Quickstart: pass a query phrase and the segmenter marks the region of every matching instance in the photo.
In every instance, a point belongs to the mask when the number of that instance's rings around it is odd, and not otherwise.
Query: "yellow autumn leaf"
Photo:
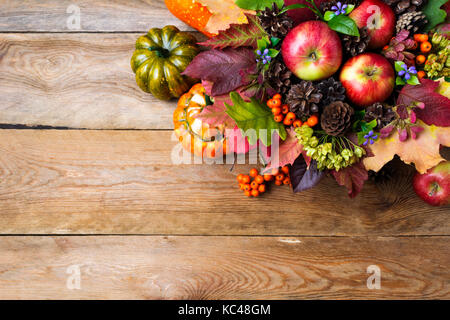
[[[406,142],[400,142],[398,132],[394,129],[390,137],[376,141],[370,148],[375,156],[365,158],[363,162],[367,170],[379,171],[387,162],[391,161],[396,153],[401,159],[401,160],[408,164],[414,163],[417,171],[421,173],[425,173],[429,169],[435,166],[444,160],[439,153],[440,145],[450,147],[450,127],[445,127],[429,126],[418,120],[416,123],[424,128],[423,132],[418,133],[417,139],[408,138]]]
[[[244,10],[238,7],[234,2],[234,0],[197,0],[197,2],[208,8],[212,15],[207,24],[205,28],[206,31],[213,34],[217,34],[219,31],[228,29],[231,24],[239,24],[248,23],[245,13],[255,14],[255,12],[250,10]]]

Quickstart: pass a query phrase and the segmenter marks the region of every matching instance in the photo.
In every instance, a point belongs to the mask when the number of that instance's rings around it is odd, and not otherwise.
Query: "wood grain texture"
[[[238,188],[235,178],[238,172],[246,172],[250,166],[238,166],[233,173],[229,172],[231,165],[174,165],[170,154],[177,143],[169,131],[11,130],[0,130],[0,234],[181,234],[204,235],[449,235],[449,207],[434,208],[423,203],[412,191],[408,166],[396,166],[396,176],[387,184],[367,183],[362,194],[355,199],[349,199],[345,190],[328,177],[312,190],[295,195],[286,187],[277,187],[261,199],[247,199]]]
[[[209,237],[154,237],[140,236],[119,237],[4,237],[0,243],[0,298],[5,299],[243,299],[411,299],[450,299],[450,255],[448,249],[448,238],[436,237],[412,238],[333,238]],[[367,289],[367,268],[371,265],[377,265],[381,271],[381,290]],[[66,284],[70,275],[66,270],[75,264],[80,270],[80,289],[68,289]]]
[[[0,34],[0,124],[16,124],[34,126],[38,125],[60,127],[99,129],[169,129],[173,127],[172,116],[177,101],[166,102],[157,100],[151,95],[140,90],[135,82],[135,77],[129,65],[135,41],[139,34]]]
[[[134,1],[124,0],[11,0],[1,0],[0,5],[0,32],[125,32],[144,32],[153,27],[158,27],[169,24],[175,25],[184,30],[193,30],[169,13],[163,0],[138,0]],[[69,6],[77,6],[80,11],[80,29],[74,28],[68,21],[75,11],[68,11]]]

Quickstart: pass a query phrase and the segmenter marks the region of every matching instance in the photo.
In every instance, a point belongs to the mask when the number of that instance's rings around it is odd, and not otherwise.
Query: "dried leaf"
[[[401,91],[397,100],[398,105],[410,106],[413,102],[421,102],[425,104],[425,109],[415,109],[417,117],[428,125],[434,125],[442,127],[446,127],[450,126],[450,99],[447,97],[439,93],[440,84],[439,82],[427,79],[422,79],[420,85],[412,86],[414,85],[405,85]]]
[[[292,127],[287,130],[287,136],[286,140],[280,143],[279,148],[274,150],[272,146],[272,154],[271,161],[265,169],[268,170],[273,168],[277,168],[282,167],[289,164],[293,164],[297,158],[301,155],[303,148],[296,137],[295,131]]]
[[[332,170],[331,173],[334,177],[339,185],[344,186],[348,189],[348,193],[351,198],[356,197],[361,191],[366,180],[368,180],[368,172],[364,166],[364,164],[360,161],[353,165],[345,168],[338,171]]]
[[[317,170],[317,165],[316,161],[312,161],[309,167],[302,156],[299,156],[294,163],[290,168],[290,176],[293,189],[295,193],[301,192],[312,188],[316,186],[321,180],[325,175],[324,171]]]
[[[228,93],[238,88],[247,84],[241,74],[241,70],[250,70],[255,69],[256,63],[253,50],[246,48],[242,48],[234,49],[228,48],[224,50],[219,50],[215,49],[203,52],[196,56],[183,73],[190,77],[210,81],[214,83],[211,89],[211,95],[215,97]]]
[[[205,28],[206,31],[212,34],[218,34],[219,31],[226,30],[231,24],[248,23],[245,13],[249,14],[253,14],[256,12],[248,10],[244,10],[240,8],[236,5],[234,0],[195,0],[204,6],[206,6],[212,15],[209,20]]]
[[[389,138],[377,140],[370,148],[374,156],[365,158],[363,161],[367,170],[379,171],[384,165],[393,159],[396,154],[406,163],[414,163],[416,170],[424,174],[428,169],[433,167],[444,160],[439,153],[440,145],[450,147],[450,127],[443,127],[429,126],[418,120],[416,125],[423,127],[423,131],[419,133],[415,139],[410,138],[401,143],[398,131],[394,130]]]
[[[229,28],[224,31],[220,31],[218,35],[204,42],[200,43],[200,45],[207,46],[214,49],[223,49],[227,47],[237,48],[246,46],[249,47],[257,48],[257,40],[266,36],[267,35],[263,28],[260,26],[256,16],[252,15],[246,15],[249,22],[246,24],[231,24]]]

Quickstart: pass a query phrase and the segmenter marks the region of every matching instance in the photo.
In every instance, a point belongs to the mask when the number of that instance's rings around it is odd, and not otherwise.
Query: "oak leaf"
[[[365,158],[363,162],[366,169],[378,172],[386,163],[393,159],[394,155],[398,155],[406,164],[414,163],[417,171],[421,173],[425,173],[429,169],[435,166],[444,160],[439,153],[440,145],[450,147],[450,127],[443,127],[429,126],[418,120],[416,125],[423,127],[423,131],[419,133],[416,139],[409,138],[404,142],[400,141],[398,130],[393,130],[393,132],[388,138],[377,140],[370,148],[374,156]]]

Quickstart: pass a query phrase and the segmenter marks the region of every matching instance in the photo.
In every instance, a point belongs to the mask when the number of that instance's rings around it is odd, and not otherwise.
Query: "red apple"
[[[340,74],[340,80],[345,88],[347,97],[355,104],[362,107],[368,106],[376,102],[383,102],[392,94],[395,82],[395,74],[392,66],[386,58],[378,54],[372,53],[366,53],[354,57],[348,60],[344,65]]]
[[[450,161],[444,161],[435,167],[429,170],[424,174],[416,173],[413,180],[413,187],[418,196],[422,198],[424,201],[433,206],[442,206],[450,203]]]
[[[319,80],[327,78],[334,74],[340,67],[342,60],[342,47],[341,42],[337,33],[329,28],[327,24],[321,21],[308,21],[300,24],[289,32],[283,41],[281,50],[284,61],[287,67],[299,78],[305,80]]]
[[[290,10],[288,11],[288,15],[294,22],[294,26],[295,26],[303,22],[311,20],[316,20],[316,15],[310,10],[306,8],[301,8],[303,9],[296,9]],[[294,4],[300,4],[311,5],[308,3],[304,0],[285,0],[284,2],[286,6],[288,6]],[[320,10],[320,6],[322,3],[331,1],[333,0],[316,0],[314,1],[316,5]]]
[[[349,15],[356,23],[359,28],[367,27],[371,38],[369,44],[369,49],[374,49],[381,48],[388,44],[393,35],[396,22],[395,14],[389,5],[380,0],[365,0],[356,8]]]

